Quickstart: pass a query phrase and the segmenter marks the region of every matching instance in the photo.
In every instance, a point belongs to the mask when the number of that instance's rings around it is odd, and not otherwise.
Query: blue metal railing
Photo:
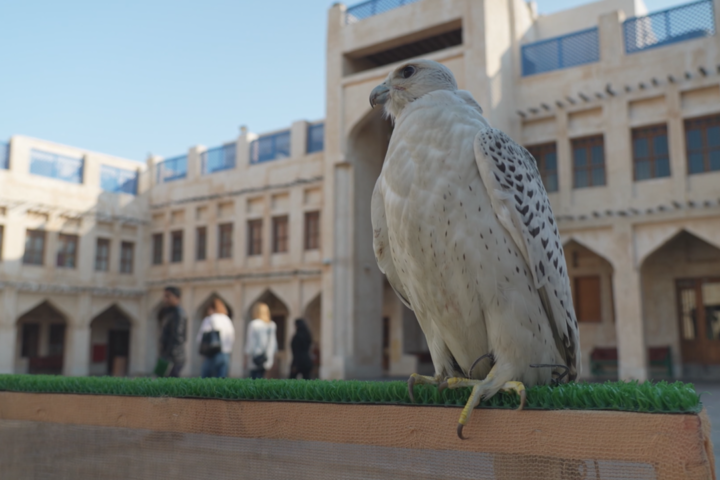
[[[250,146],[250,163],[255,164],[283,158],[288,158],[290,155],[290,130],[260,137],[252,142]]]
[[[236,143],[232,143],[207,150],[201,154],[201,162],[202,174],[204,175],[216,172],[235,168],[236,162]]]
[[[351,24],[378,14],[380,14],[420,0],[369,0],[349,7],[346,11],[345,24]]]
[[[0,169],[9,169],[9,143],[0,142]]]
[[[324,123],[317,124],[308,126],[307,137],[307,153],[312,153],[322,151],[324,150]]]
[[[105,165],[101,165],[100,182],[102,190],[117,193],[125,193],[133,195],[137,194],[138,173],[137,170],[129,170]]]
[[[625,44],[625,51],[629,54],[678,42],[714,35],[715,29],[713,1],[708,0],[699,1],[656,12],[646,16],[630,18],[623,23],[623,33]]]
[[[157,173],[156,182],[158,184],[186,178],[187,174],[187,156],[185,155],[180,156],[168,159],[161,162],[156,165],[156,169]]]
[[[548,39],[521,46],[522,70],[522,75],[526,76],[600,61],[598,27],[575,32],[562,36]]]
[[[83,179],[83,167],[84,163],[83,158],[75,158],[33,149],[31,150],[30,165],[30,173],[73,183],[81,184]]]

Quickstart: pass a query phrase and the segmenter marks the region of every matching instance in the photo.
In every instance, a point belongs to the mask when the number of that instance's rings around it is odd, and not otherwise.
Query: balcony
[[[72,183],[81,184],[83,181],[83,167],[84,163],[83,158],[75,158],[33,149],[31,150],[30,167],[30,173],[36,175],[47,177]]]
[[[598,27],[589,29],[575,32],[565,35],[528,44],[521,47],[522,68],[522,76],[528,76],[560,69],[567,68],[600,61]]]
[[[623,22],[623,31],[626,53],[629,54],[688,40],[715,35],[714,9],[712,0],[702,0],[653,13],[646,16],[631,18]]]
[[[307,132],[307,150],[306,148],[308,154],[323,151],[324,149],[324,123],[318,123],[320,124],[309,125]]]
[[[180,156],[165,160],[157,164],[156,169],[156,183],[159,184],[186,178],[187,174],[187,156],[185,155]]]
[[[201,162],[202,174],[204,175],[235,168],[236,162],[236,143],[231,143],[223,146],[210,149],[201,154]]]
[[[405,5],[417,2],[418,0],[369,0],[349,7],[346,12],[345,21],[346,25],[351,24],[382,13],[398,8]]]
[[[250,164],[256,164],[263,163],[269,161],[290,157],[290,141],[291,135],[289,130],[263,136],[253,141],[250,145]]]
[[[108,166],[109,165],[101,165],[100,182],[102,190],[115,193],[124,193],[132,195],[137,195],[138,173],[136,170],[130,170]]]

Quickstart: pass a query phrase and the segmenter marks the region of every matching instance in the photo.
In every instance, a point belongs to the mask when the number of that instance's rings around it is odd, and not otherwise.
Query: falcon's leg
[[[414,395],[413,388],[415,384],[419,384],[440,385],[442,378],[439,374],[433,377],[420,375],[414,372],[408,379],[408,391],[411,402],[415,403],[414,402]]]
[[[493,367],[485,379],[481,380],[453,377],[448,379],[439,386],[440,390],[447,388],[453,389],[464,387],[473,387],[470,397],[467,402],[461,413],[457,430],[458,438],[465,439],[462,435],[463,428],[468,422],[473,409],[477,407],[483,397],[490,397],[498,391],[515,391],[520,397],[520,405],[518,411],[523,409],[526,397],[525,386],[520,382],[514,381],[500,382],[495,376],[495,367]]]

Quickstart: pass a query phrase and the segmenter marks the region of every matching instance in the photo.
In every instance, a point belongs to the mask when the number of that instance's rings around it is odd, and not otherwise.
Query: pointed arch
[[[130,361],[131,331],[135,326],[132,317],[118,303],[114,302],[92,318],[89,325],[90,331],[90,342],[88,346],[90,354],[89,374],[94,375],[103,375],[124,376],[128,374]]]
[[[16,322],[17,329],[16,340],[15,373],[35,373],[62,374],[67,350],[67,328],[70,323],[67,316],[51,302],[46,299],[20,315]]]
[[[93,304],[91,311],[91,318],[90,323],[91,323],[102,314],[113,308],[117,309],[129,321],[133,327],[139,325],[139,320],[136,315],[131,312],[126,303],[119,300],[108,300],[108,301],[96,304]]]
[[[204,318],[207,314],[207,310],[211,303],[216,298],[220,300],[225,306],[228,311],[228,315],[232,320],[234,317],[234,310],[233,310],[230,302],[228,301],[221,295],[215,291],[213,291],[201,302],[195,310],[194,314],[194,318]]]
[[[64,319],[65,322],[70,323],[71,315],[67,312],[56,302],[51,298],[43,298],[23,307],[20,307],[20,312],[17,317],[16,322],[22,317],[35,310],[36,309],[45,305],[53,310]]]
[[[605,261],[614,269],[615,266],[609,251],[605,247],[605,243],[595,235],[587,235],[582,232],[566,236],[561,236],[562,247],[565,249],[570,245],[574,243],[593,253]],[[570,261],[566,254],[566,262]]]

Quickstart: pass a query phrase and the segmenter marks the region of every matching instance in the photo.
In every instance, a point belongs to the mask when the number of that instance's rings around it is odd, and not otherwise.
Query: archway
[[[190,320],[188,340],[191,344],[191,349],[190,362],[191,360],[190,371],[192,376],[200,376],[202,366],[203,358],[199,353],[197,338],[202,322],[207,315],[207,309],[216,298],[221,300],[225,306],[228,312],[228,316],[233,319],[233,311],[229,303],[219,295],[214,292],[206,298],[195,311],[193,316]]]
[[[44,374],[62,374],[65,361],[67,320],[64,315],[47,301],[44,301],[20,317],[16,322],[17,332],[15,367],[15,373]]]
[[[90,324],[90,364],[89,371],[90,375],[101,375],[126,376],[128,372],[130,349],[130,336],[131,322],[128,316],[116,305],[112,305],[94,318]]]
[[[352,330],[352,345],[348,345],[352,358],[345,373],[349,378],[378,377],[383,374],[383,359],[384,353],[383,338],[384,278],[377,265],[373,248],[373,231],[371,221],[371,200],[376,181],[381,171],[392,132],[392,125],[389,120],[385,119],[380,108],[370,112],[350,133],[348,142],[347,157],[353,168],[352,190],[353,194],[352,205],[353,224],[351,230],[353,251],[351,253],[353,278],[352,309],[347,327]],[[350,232],[343,232],[344,237]]]
[[[290,340],[287,336],[289,316],[289,310],[286,304],[268,288],[261,296],[251,303],[246,315],[246,330],[249,323],[252,319],[252,310],[256,303],[263,303],[267,304],[270,310],[271,317],[277,328],[276,332],[278,348],[273,366],[266,374],[264,378],[286,378],[289,373],[289,366],[291,359],[291,353],[289,347]]]
[[[613,296],[613,279],[614,269],[608,260],[575,240],[571,240],[563,246],[574,306],[579,325],[582,357],[582,378],[601,377],[617,378],[618,372],[617,365],[612,365],[613,358],[617,362],[617,338],[615,324],[615,310]]]
[[[321,357],[321,322],[322,300],[322,294],[319,294],[306,306],[304,316],[312,335],[313,343],[311,349],[311,356],[313,359],[314,366],[311,374],[311,378],[319,378],[319,369]]]
[[[649,348],[670,348],[672,376],[693,380],[703,380],[716,379],[720,373],[720,249],[686,231],[681,231],[645,258],[641,266],[642,290],[645,338]],[[651,375],[656,378],[662,373],[663,364],[650,358]]]

